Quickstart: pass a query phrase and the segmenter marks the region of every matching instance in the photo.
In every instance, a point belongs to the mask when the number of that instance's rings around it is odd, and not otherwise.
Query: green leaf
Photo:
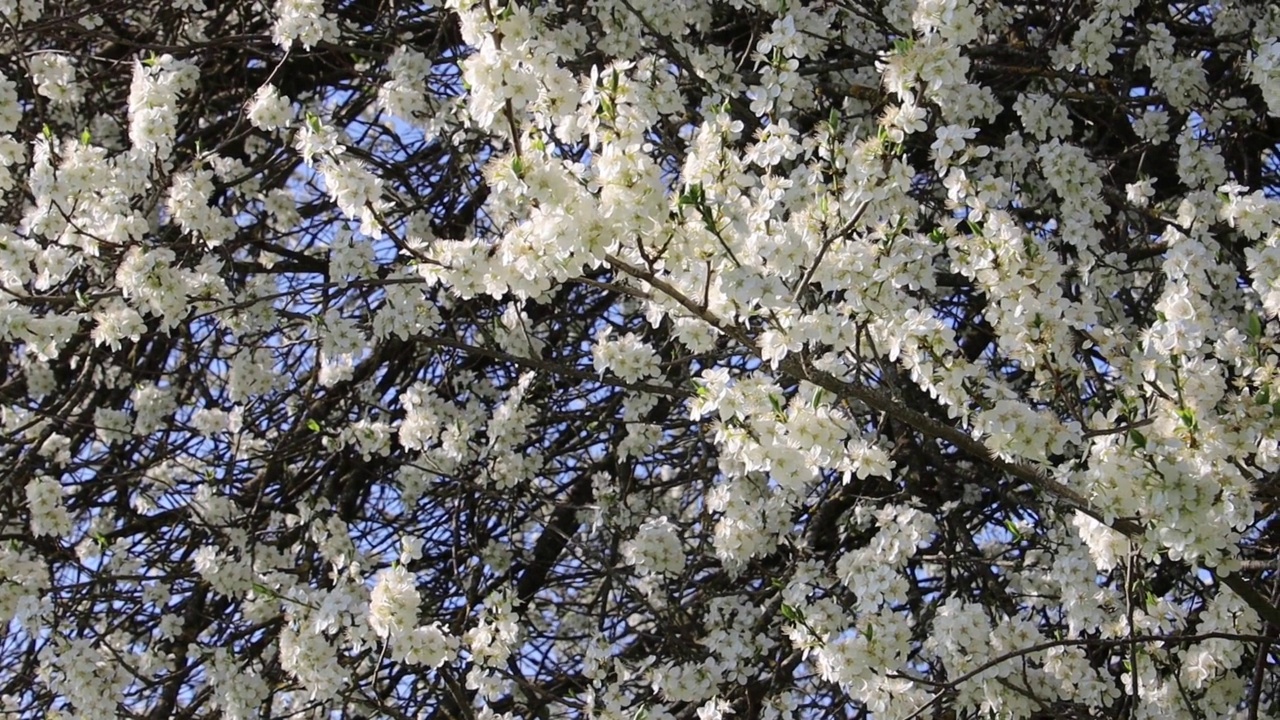
[[[1195,432],[1198,427],[1194,411],[1188,408],[1180,408],[1177,412],[1177,414],[1184,426],[1190,431]]]
[[[265,597],[272,598],[279,598],[278,594],[270,588],[260,583],[252,583],[252,588],[254,592]]]
[[[680,207],[691,206],[700,207],[704,202],[705,197],[703,188],[700,183],[695,183],[687,186],[685,192],[680,195],[678,202]]]
[[[44,124],[42,127],[42,133],[43,137],[47,140],[53,140],[53,132],[48,124]]]
[[[306,422],[306,427],[311,431],[317,433],[321,432],[322,429],[321,426],[317,420],[313,418],[309,418]]]
[[[1005,521],[1004,526],[1009,533],[1017,540],[1022,540],[1022,533],[1021,531],[1013,520],[1010,519]]]
[[[712,211],[704,205],[699,208],[701,216],[703,220],[705,228],[713,235],[720,235],[720,229]]]
[[[795,623],[803,623],[803,615],[794,607],[784,603],[781,607],[781,613],[785,619]]]
[[[91,141],[91,135],[90,130],[86,129],[82,131],[80,136],[80,140],[83,145],[89,145]]]
[[[784,414],[781,398],[773,394],[769,394],[769,398],[771,406],[775,414],[780,416]]]
[[[1136,448],[1140,450],[1145,449],[1147,445],[1147,441],[1144,435],[1139,430],[1134,429],[1129,431],[1129,438]]]
[[[1257,313],[1251,313],[1248,318],[1246,330],[1249,337],[1258,340],[1262,335],[1263,328],[1261,318]]]

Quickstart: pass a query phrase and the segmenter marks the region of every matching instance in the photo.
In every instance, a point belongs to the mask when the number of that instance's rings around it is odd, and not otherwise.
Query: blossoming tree
[[[1024,717],[1203,718],[1280,716],[1280,176],[1280,9],[1265,0],[447,0],[0,0],[0,619],[0,706],[18,718],[843,718]]]

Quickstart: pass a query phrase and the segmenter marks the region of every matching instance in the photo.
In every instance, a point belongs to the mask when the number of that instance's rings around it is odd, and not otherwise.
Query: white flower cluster
[[[1248,68],[1252,80],[1262,92],[1271,115],[1280,117],[1280,39],[1273,38],[1261,44],[1257,51],[1251,55]]]
[[[54,478],[46,476],[31,480],[25,487],[27,504],[30,514],[30,530],[36,536],[50,536],[58,537],[68,535],[74,528],[71,516],[63,501],[64,490],[61,484]]]
[[[355,237],[350,232],[339,232],[337,237],[331,242],[329,250],[329,273],[334,282],[341,288],[347,286],[351,279],[365,279],[373,277],[377,269],[377,265],[372,244]]]
[[[387,71],[391,78],[378,89],[378,103],[385,111],[396,117],[411,122],[425,119],[430,111],[423,88],[431,71],[431,63],[424,54],[407,47],[398,47],[387,62]]]
[[[476,4],[461,14],[463,36],[476,51],[462,63],[462,76],[469,89],[467,110],[473,122],[480,128],[500,135],[509,136],[516,131],[504,116],[510,108],[523,110],[535,106],[542,92],[543,78],[553,79],[562,76],[564,71],[557,66],[558,53],[555,47],[546,45],[536,32],[535,21],[528,9],[522,6],[513,6],[512,11],[493,23],[482,5]]]
[[[99,645],[89,638],[75,638],[48,643],[42,652],[41,675],[52,691],[74,703],[78,716],[92,718],[110,718],[116,713],[116,699],[123,688],[129,684],[129,674],[123,665],[114,661],[113,655],[124,648],[110,647],[108,642]]]
[[[279,648],[278,655],[281,667],[299,681],[311,699],[330,699],[338,697],[348,682],[349,676],[337,659],[337,649],[326,635],[308,625],[304,624],[299,627],[286,626],[280,632],[278,643]]]
[[[596,370],[602,374],[608,371],[627,382],[636,382],[643,379],[656,376],[659,372],[657,355],[652,348],[634,333],[627,333],[614,340],[611,329],[607,329],[597,337],[593,351],[593,363]]]
[[[320,162],[318,169],[324,178],[328,195],[347,217],[360,222],[360,232],[369,236],[381,236],[379,214],[387,207],[382,198],[382,180],[374,175],[359,161],[345,157],[334,157]]]
[[[170,388],[158,386],[151,382],[135,387],[129,398],[135,414],[134,435],[147,435],[158,430],[177,409],[177,403]]]
[[[135,343],[142,338],[142,333],[146,331],[146,323],[141,314],[122,300],[113,299],[102,302],[93,312],[93,345],[104,345],[119,351],[120,341],[127,340]]]
[[[385,422],[372,421],[367,419],[354,422],[341,429],[338,441],[342,445],[355,447],[364,460],[371,460],[375,455],[384,457],[390,453],[393,433],[391,425]]]
[[[243,416],[243,409],[237,409],[229,412],[214,408],[199,408],[192,415],[191,424],[202,435],[209,436],[224,432],[238,432],[242,426]]]
[[[463,636],[463,641],[476,662],[473,673],[483,673],[483,666],[499,668],[504,666],[521,634],[511,599],[505,592],[498,592],[486,599],[484,614],[481,620]]]
[[[906,578],[900,574],[906,564],[917,552],[928,544],[937,527],[934,517],[910,507],[887,506],[876,511],[874,517],[879,529],[868,545],[844,554],[837,563],[836,570],[843,583],[857,594],[857,609],[859,613],[873,614],[879,612],[886,603],[895,604],[905,601],[908,588]]]
[[[322,42],[335,39],[338,28],[336,20],[326,14],[323,0],[276,0],[274,8],[275,21],[273,26],[272,37],[275,43],[287,51],[296,41],[305,51]]]
[[[639,528],[635,536],[623,544],[621,551],[626,564],[634,566],[639,574],[677,575],[684,569],[686,560],[685,551],[682,545],[679,528],[666,517],[663,516],[645,521]]]
[[[162,319],[164,325],[171,327],[177,324],[190,310],[187,300],[187,277],[176,265],[176,257],[171,249],[165,248],[144,248],[136,245],[126,253],[115,272],[115,281],[123,296],[134,308]]]
[[[146,156],[166,161],[171,153],[179,115],[178,104],[181,96],[194,90],[199,74],[196,65],[167,55],[148,58],[147,63],[135,62],[132,83],[129,96],[129,137],[134,146]]]
[[[370,599],[368,622],[377,634],[384,639],[394,640],[416,627],[421,598],[416,588],[416,578],[401,565],[381,571],[378,575]]]
[[[431,333],[439,326],[442,320],[439,308],[431,302],[419,287],[406,283],[392,284],[385,288],[386,301],[375,316],[372,331],[375,338],[382,339],[392,335],[405,339]]]
[[[1238,667],[1243,659],[1243,646],[1225,638],[1214,638],[1192,645],[1185,650],[1184,661],[1181,671],[1181,680],[1189,687],[1198,690],[1214,683],[1229,669]],[[1257,632],[1261,625],[1259,618],[1234,592],[1225,591],[1218,594],[1201,615],[1195,631],[1200,634],[1221,633],[1227,635],[1235,633],[1248,634]]]
[[[421,465],[439,473],[452,473],[459,467],[476,459],[481,449],[478,433],[484,426],[483,410],[474,402],[459,406],[447,401],[428,383],[416,383],[401,394],[400,402],[405,414],[397,429],[397,439],[404,448],[422,453],[418,456]]]
[[[231,720],[251,720],[258,716],[258,710],[270,695],[270,688],[261,668],[250,665],[244,667],[223,648],[219,648],[214,654],[210,669],[210,683],[220,691],[215,700],[224,714]]]
[[[255,352],[241,352],[234,355],[228,375],[228,393],[233,402],[239,403],[270,391],[278,379],[273,372],[270,353],[262,349]]]
[[[1092,15],[1083,21],[1072,37],[1070,46],[1056,49],[1055,60],[1059,66],[1067,68],[1081,67],[1091,74],[1104,75],[1112,70],[1110,59],[1115,50],[1115,44],[1122,31],[1124,22],[1133,14],[1138,4],[1137,0],[1105,0],[1096,5]]]
[[[715,694],[717,674],[716,669],[699,662],[692,663],[671,663],[650,672],[650,685],[654,691],[660,693],[668,702],[699,703],[710,700]]]
[[[1123,564],[1129,554],[1133,549],[1128,541],[1123,535],[1082,512],[1075,512],[1072,521],[1081,539],[1088,548],[1099,571],[1105,573]]]
[[[1069,136],[1073,126],[1065,103],[1059,101],[1049,95],[1040,93],[1022,94],[1013,106],[1019,116],[1026,131],[1038,139],[1063,138]]]
[[[1179,56],[1173,35],[1162,22],[1148,26],[1151,38],[1141,49],[1138,54],[1139,61],[1146,65],[1152,74],[1153,86],[1166,94],[1171,105],[1177,109],[1184,110],[1205,99],[1209,89],[1205,69],[1201,58],[1193,54]]]
[[[1041,460],[1046,460],[1048,455],[1058,451],[1070,435],[1056,419],[1037,412],[1020,402],[1010,399],[1003,399],[996,402],[993,408],[977,413],[973,418],[973,432],[982,434],[986,445],[994,452],[1010,456]],[[1049,443],[1044,442],[1047,437],[1055,438]]]
[[[0,133],[10,133],[17,129],[22,116],[21,106],[18,101],[15,82],[0,72]]]
[[[184,229],[199,236],[209,248],[219,247],[234,235],[237,229],[235,220],[223,214],[217,206],[210,205],[209,200],[215,193],[215,173],[211,168],[201,167],[195,170],[177,174],[170,185],[167,206],[172,218]]]
[[[76,82],[76,69],[70,57],[66,54],[54,52],[45,52],[35,55],[31,60],[29,72],[36,85],[37,92],[57,104],[75,104],[83,98],[83,92]]]
[[[274,85],[267,84],[260,87],[246,107],[246,115],[250,122],[258,129],[269,132],[288,127],[293,119],[293,109],[289,98],[281,95]]]
[[[455,658],[460,643],[458,639],[447,634],[437,622],[430,625],[420,626],[398,641],[396,647],[397,653],[403,653],[402,657],[404,662],[429,668],[437,668]]]
[[[241,598],[247,595],[253,587],[253,571],[246,562],[212,545],[204,545],[193,556],[192,561],[195,569],[206,582],[217,592],[228,597]]]
[[[958,45],[966,45],[975,41],[979,35],[981,24],[975,6],[966,0],[918,0],[911,18],[914,29],[927,36],[937,32],[945,41]]]

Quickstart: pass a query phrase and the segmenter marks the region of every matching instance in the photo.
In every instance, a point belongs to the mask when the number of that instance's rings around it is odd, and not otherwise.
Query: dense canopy
[[[794,719],[1280,717],[1280,164],[1280,7],[1264,0],[272,0],[0,0],[0,707],[13,718]]]

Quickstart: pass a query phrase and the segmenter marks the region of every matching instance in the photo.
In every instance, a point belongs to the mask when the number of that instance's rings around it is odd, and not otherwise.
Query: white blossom
[[[395,639],[415,628],[421,598],[416,588],[413,576],[401,565],[379,572],[370,597],[368,620],[370,625],[381,639]]]

